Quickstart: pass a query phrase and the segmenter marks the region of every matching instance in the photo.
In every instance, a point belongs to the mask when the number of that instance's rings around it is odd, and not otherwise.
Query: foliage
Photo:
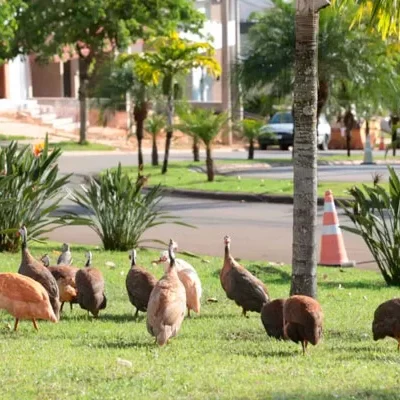
[[[118,250],[125,251],[139,246],[143,242],[142,235],[152,227],[170,222],[183,224],[168,215],[160,206],[160,202],[163,198],[161,186],[157,185],[143,193],[142,188],[146,178],[139,175],[136,183],[125,174],[120,165],[113,171],[108,170],[98,178],[91,178],[87,186],[82,187],[83,191],[74,190],[73,195],[73,201],[88,213],[90,217],[84,218],[70,215],[71,219],[88,225],[98,234],[106,250]]]
[[[318,43],[318,56],[319,104],[318,111],[320,112],[326,103],[331,91],[330,106],[335,105],[339,102],[340,106],[347,105],[346,100],[341,98],[343,89],[349,91],[352,84],[359,92],[358,101],[361,97],[370,99],[380,94],[380,88],[393,81],[398,74],[396,70],[398,63],[398,51],[394,51],[393,45],[381,40],[380,35],[366,26],[364,19],[357,25],[350,29],[357,7],[353,4],[348,3],[342,10],[332,7],[325,9],[320,15]],[[249,32],[250,49],[240,69],[240,78],[246,94],[248,89],[260,85],[268,90],[264,91],[277,99],[281,99],[292,92],[295,54],[295,34],[293,21],[295,11],[293,4],[276,0],[274,8],[253,15],[254,25]],[[380,97],[381,102],[386,103],[386,97]]]
[[[187,134],[198,137],[205,145],[206,147],[212,144],[213,141],[221,131],[226,123],[228,118],[226,113],[216,113],[212,110],[201,108],[190,107],[185,112],[180,111],[179,116],[181,123],[176,125],[178,129]]]
[[[316,347],[309,345],[307,355],[303,358],[299,344],[267,338],[258,313],[249,313],[249,318],[243,318],[237,305],[227,298],[219,281],[219,272],[223,264],[222,258],[205,256],[191,258],[178,253],[177,257],[184,258],[196,269],[202,283],[203,293],[201,315],[185,319],[180,332],[166,347],[158,348],[146,329],[145,315],[137,321],[133,320],[133,308],[129,301],[125,288],[125,280],[129,265],[128,254],[124,252],[106,252],[94,247],[76,244],[72,248],[74,260],[79,267],[85,263],[85,249],[93,252],[93,264],[103,272],[109,304],[98,320],[86,317],[86,312],[76,305],[72,312],[65,310],[58,324],[39,321],[39,335],[35,332],[30,321],[21,321],[19,331],[15,333],[6,329],[7,324],[13,325],[13,318],[7,313],[1,312],[0,349],[3,363],[0,378],[3,400],[33,400],[39,398],[65,400],[82,398],[86,400],[105,399],[166,399],[172,396],[181,400],[281,399],[290,400],[392,400],[398,397],[398,357],[396,340],[390,338],[376,342],[372,340],[371,327],[373,312],[379,304],[398,295],[398,289],[385,287],[379,275],[374,271],[318,267],[319,298],[325,317],[323,341]],[[266,283],[273,298],[286,297],[289,289],[290,267],[273,265],[266,262],[240,261]],[[159,278],[164,274],[164,266],[152,264],[152,260],[159,258],[159,251],[140,250],[136,261]],[[0,272],[15,271],[20,261],[20,254],[0,254]],[[60,243],[47,243],[43,245],[32,243],[29,249],[36,258],[60,248]],[[193,241],[184,240],[185,248],[191,250]],[[111,269],[105,265],[110,261],[114,262],[117,269]],[[159,237],[167,241],[172,235],[168,232]],[[132,362],[132,367],[126,367],[120,359]],[[237,257],[236,247],[233,241],[232,250]],[[216,298],[218,302],[207,302],[208,298]],[[165,369],[173,361],[173,368]],[[39,379],[26,379],[32,375]]]
[[[0,65],[2,60],[6,60],[13,57],[16,51],[15,46],[14,40],[15,34],[18,28],[18,16],[23,10],[27,6],[23,0],[0,0],[0,18],[1,34],[0,57]]]
[[[47,137],[41,153],[38,157],[34,155],[30,146],[26,146],[21,149],[18,148],[18,143],[13,141],[6,147],[0,149],[0,169],[5,175],[0,176],[0,181],[9,176],[13,178],[5,181],[1,190],[3,200],[12,202],[12,207],[0,207],[0,251],[16,251],[18,247],[18,240],[15,233],[22,224],[26,225],[31,239],[52,231],[65,223],[62,219],[52,216],[53,212],[57,210],[62,199],[60,193],[64,185],[68,182],[70,175],[58,178],[58,167],[57,163],[62,151],[57,147],[50,153]]]
[[[211,44],[207,42],[191,42],[190,40],[180,37],[178,33],[171,31],[168,35],[156,37],[148,42],[148,46],[149,50],[141,54],[127,56],[127,59],[135,59],[135,73],[144,82],[155,85],[161,84],[163,92],[167,99],[167,133],[164,159],[162,172],[166,174],[168,167],[169,151],[173,133],[174,104],[176,88],[180,77],[190,72],[193,68],[202,67],[210,74],[218,77],[221,72],[221,68],[215,58],[215,51]]]
[[[253,140],[257,138],[260,134],[260,129],[264,124],[264,122],[259,120],[249,119],[244,119],[237,125],[236,129],[240,132],[243,137],[249,140]]]
[[[388,167],[389,171],[389,186],[388,190],[378,184],[371,188],[363,184],[362,188],[356,187],[351,188],[352,201],[350,205],[345,208],[345,212],[355,226],[346,226],[342,228],[356,234],[362,237],[372,254],[380,270],[385,281],[389,285],[400,286],[400,250],[399,246],[400,234],[400,181],[395,171],[392,167]]]
[[[154,137],[156,137],[165,127],[166,123],[165,116],[161,114],[158,114],[154,113],[151,117],[147,119],[146,126],[146,130]]]

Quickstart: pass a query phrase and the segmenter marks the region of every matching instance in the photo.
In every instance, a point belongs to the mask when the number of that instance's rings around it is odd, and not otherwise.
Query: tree
[[[166,123],[164,115],[158,114],[153,114],[147,121],[146,125],[146,129],[152,136],[152,166],[158,166],[158,156],[157,141],[157,137],[161,131],[165,128]]]
[[[174,92],[176,89],[177,80],[180,76],[188,74],[193,68],[200,67],[204,67],[209,74],[216,76],[220,75],[221,69],[214,57],[215,51],[209,43],[205,42],[192,42],[179,36],[176,32],[172,32],[166,36],[155,37],[147,42],[149,50],[140,55],[136,60],[136,73],[141,77],[143,81],[157,84],[162,81],[163,94],[167,97],[167,126],[165,152],[162,173],[165,174],[168,169],[169,152],[173,134],[174,104]]]
[[[87,103],[89,80],[95,64],[106,53],[111,53],[117,48],[121,49],[140,38],[145,38],[150,34],[156,35],[177,28],[198,30],[202,23],[204,17],[194,9],[192,0],[166,0],[162,2],[155,0],[122,0],[118,1],[110,0],[87,0],[83,1],[69,0],[25,0],[29,6],[19,17],[19,27],[15,42],[19,51],[36,53],[40,59],[48,59],[55,54],[66,56],[77,54],[79,58],[79,90],[80,112],[80,143],[84,143],[86,139]]]
[[[324,10],[320,17],[318,40],[318,104],[317,111],[318,117],[327,103],[330,93],[334,91],[334,85],[351,83],[363,87],[371,74],[384,75],[387,71],[387,65],[392,63],[395,52],[387,53],[387,45],[376,32],[369,29],[364,18],[362,22],[350,30],[352,22],[357,11],[357,6],[349,3],[341,10],[334,7]],[[295,54],[295,33],[293,21],[295,10],[292,4],[276,0],[274,8],[254,15],[255,25],[249,30],[249,38],[250,48],[248,54],[239,69],[241,82],[247,92],[252,88],[260,85],[265,86],[272,97],[281,98],[291,93],[293,89]],[[380,56],[386,52],[386,59]]]
[[[206,158],[207,178],[209,182],[214,181],[214,164],[212,154],[212,148],[214,140],[223,128],[228,120],[227,114],[225,113],[216,114],[213,110],[198,108],[192,108],[187,112],[181,113],[180,116],[181,123],[177,125],[180,130],[194,137],[198,138],[204,143],[206,150]]]
[[[1,28],[0,63],[3,61],[13,57],[15,54],[15,46],[14,39],[16,32],[18,28],[18,15],[23,11],[26,6],[25,2],[21,0],[0,0],[0,24]]]
[[[331,4],[326,0],[296,0],[295,26],[296,30],[295,68],[294,95],[294,104],[293,108],[295,128],[293,160],[294,186],[293,213],[292,279],[290,291],[291,295],[300,294],[316,297],[317,288],[316,269],[316,237],[317,215],[317,152],[316,137],[317,115],[317,69],[318,55],[317,50],[319,13],[320,9]]]
[[[263,121],[251,119],[244,119],[237,125],[236,129],[240,132],[243,137],[247,139],[249,143],[248,157],[249,161],[254,159],[254,145],[255,139],[259,136],[261,132],[260,130],[264,123]]]

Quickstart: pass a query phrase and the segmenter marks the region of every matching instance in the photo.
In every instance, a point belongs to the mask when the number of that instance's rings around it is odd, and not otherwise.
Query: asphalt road
[[[249,259],[291,263],[292,229],[292,205],[287,205],[264,203],[253,203],[249,204],[229,201],[219,201],[173,198],[168,198],[163,201],[163,205],[173,216],[178,216],[185,222],[195,226],[195,229],[172,224],[157,226],[146,233],[145,238],[150,239],[160,239],[166,241],[171,237],[179,243],[179,249],[212,256],[222,256],[224,248],[223,237],[228,234],[232,237],[232,252],[235,257]],[[59,241],[76,242],[84,244],[102,244],[95,233],[87,227],[69,227],[59,229],[51,234],[51,239]],[[371,269],[374,265],[371,261],[372,257],[362,240],[353,234],[343,232],[349,259],[356,260],[359,265]],[[320,241],[323,210],[321,206],[318,210],[318,245]],[[349,221],[341,214],[340,223],[344,225]],[[158,243],[153,246],[159,248]]]
[[[146,233],[145,238],[150,239],[161,239],[165,241],[172,237],[179,243],[180,249],[212,256],[223,256],[223,236],[229,234],[232,238],[232,251],[235,257],[289,263],[291,262],[292,228],[292,206],[267,203],[250,203],[174,198],[167,198],[161,203],[172,215],[179,216],[184,222],[194,225],[195,229],[170,224],[156,227]],[[82,155],[74,156],[66,154],[61,158],[60,167],[62,173],[75,173],[73,182],[78,185],[81,181],[81,174],[86,175],[116,165],[119,161],[124,165],[133,165],[137,162],[135,154],[120,154]],[[86,227],[69,227],[56,230],[51,235],[52,240],[86,244],[101,244],[95,232]],[[372,258],[363,241],[355,235],[344,232],[345,242],[349,258],[355,260],[364,267],[373,268],[374,264],[370,262]],[[246,158],[246,152],[217,152],[217,158]],[[174,152],[171,159],[191,159],[191,152]],[[322,223],[322,208],[318,209],[318,244]],[[64,200],[63,205],[69,209],[73,207],[71,202]],[[287,153],[271,152],[275,156],[280,158]],[[339,218],[342,224],[348,222],[343,215]],[[258,152],[265,156],[270,157],[270,152]]]

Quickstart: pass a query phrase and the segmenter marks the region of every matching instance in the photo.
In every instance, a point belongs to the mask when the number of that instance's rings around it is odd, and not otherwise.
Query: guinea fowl
[[[73,261],[72,256],[72,254],[70,250],[70,245],[66,243],[63,243],[62,248],[62,252],[58,258],[57,263],[57,265],[71,265]]]
[[[136,264],[136,251],[137,250],[133,249],[130,256],[131,262],[131,268],[128,272],[126,279],[126,287],[130,301],[135,308],[136,306],[136,312],[133,318],[137,318],[139,311],[146,313],[150,295],[157,282],[157,280],[152,274]]]
[[[261,312],[261,320],[266,331],[267,335],[273,337],[277,339],[284,339],[283,309],[285,303],[285,299],[276,299],[272,301],[263,305]]]
[[[72,311],[74,303],[77,303],[76,276],[76,274],[80,269],[72,266],[62,265],[50,266],[50,261],[49,257],[46,253],[41,259],[43,263],[48,269],[56,280],[59,290],[59,297],[61,304],[60,312],[62,311],[65,302],[69,302],[71,311]]]
[[[86,253],[87,260],[85,267],[77,271],[75,280],[76,282],[76,288],[78,292],[77,300],[81,308],[91,312],[96,319],[98,316],[99,310],[106,309],[107,301],[104,291],[104,279],[101,271],[91,266],[92,255],[90,251]]]
[[[43,285],[47,292],[56,318],[59,319],[60,304],[59,299],[59,290],[56,281],[53,276],[44,265],[33,257],[30,253],[27,246],[27,228],[23,225],[19,231],[22,241],[22,257],[20,266],[18,272],[22,275],[28,276]]]
[[[197,273],[193,266],[184,260],[177,258],[175,260],[175,266],[179,277],[185,288],[186,294],[187,308],[189,318],[190,316],[190,309],[199,314],[201,307],[200,298],[201,300],[202,291],[201,282]],[[152,261],[158,263],[166,263],[166,271],[169,267],[170,261],[168,251],[163,251],[165,252],[161,252],[159,260]],[[176,250],[178,245],[174,241],[174,250]]]
[[[373,339],[376,341],[380,339],[384,339],[386,337],[391,337],[395,339],[398,343],[398,350],[400,350],[400,298],[394,298],[383,303],[379,305],[375,311],[374,315],[374,319],[372,325]]]
[[[310,297],[301,295],[293,295],[285,301],[283,313],[284,325],[284,331],[285,337],[297,343],[301,341],[303,352],[304,355],[308,344],[317,345],[322,335],[323,313],[320,304],[314,299]]]
[[[15,319],[14,330],[17,331],[19,320],[24,319],[28,319],[32,320],[35,329],[38,330],[36,319],[49,320],[53,322],[57,322],[57,318],[51,306],[48,294],[44,287],[39,283],[29,277],[14,273],[0,273],[0,308],[9,312]]]
[[[268,291],[264,283],[253,275],[246,269],[235,261],[230,252],[230,244],[231,240],[229,236],[224,236],[225,250],[224,264],[220,274],[220,278],[221,284],[229,299],[234,300],[237,305],[242,307],[244,316],[246,316],[247,311],[261,312],[264,303],[269,302],[269,296]]]
[[[169,247],[170,266],[161,279],[157,283],[151,293],[147,309],[147,328],[149,333],[156,338],[156,342],[161,346],[168,342],[170,338],[176,336],[181,326],[184,317],[186,305],[186,294],[185,289],[178,276],[175,264],[175,256],[173,250],[173,242],[171,239]]]

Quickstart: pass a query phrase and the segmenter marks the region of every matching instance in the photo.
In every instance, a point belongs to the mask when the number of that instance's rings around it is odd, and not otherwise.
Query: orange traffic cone
[[[381,134],[380,138],[379,149],[380,150],[385,150],[384,136]]]
[[[332,191],[329,190],[325,192],[323,222],[321,243],[320,260],[319,265],[349,267],[355,267],[355,261],[349,261],[347,255],[341,230],[339,226],[339,222],[333,197]]]

